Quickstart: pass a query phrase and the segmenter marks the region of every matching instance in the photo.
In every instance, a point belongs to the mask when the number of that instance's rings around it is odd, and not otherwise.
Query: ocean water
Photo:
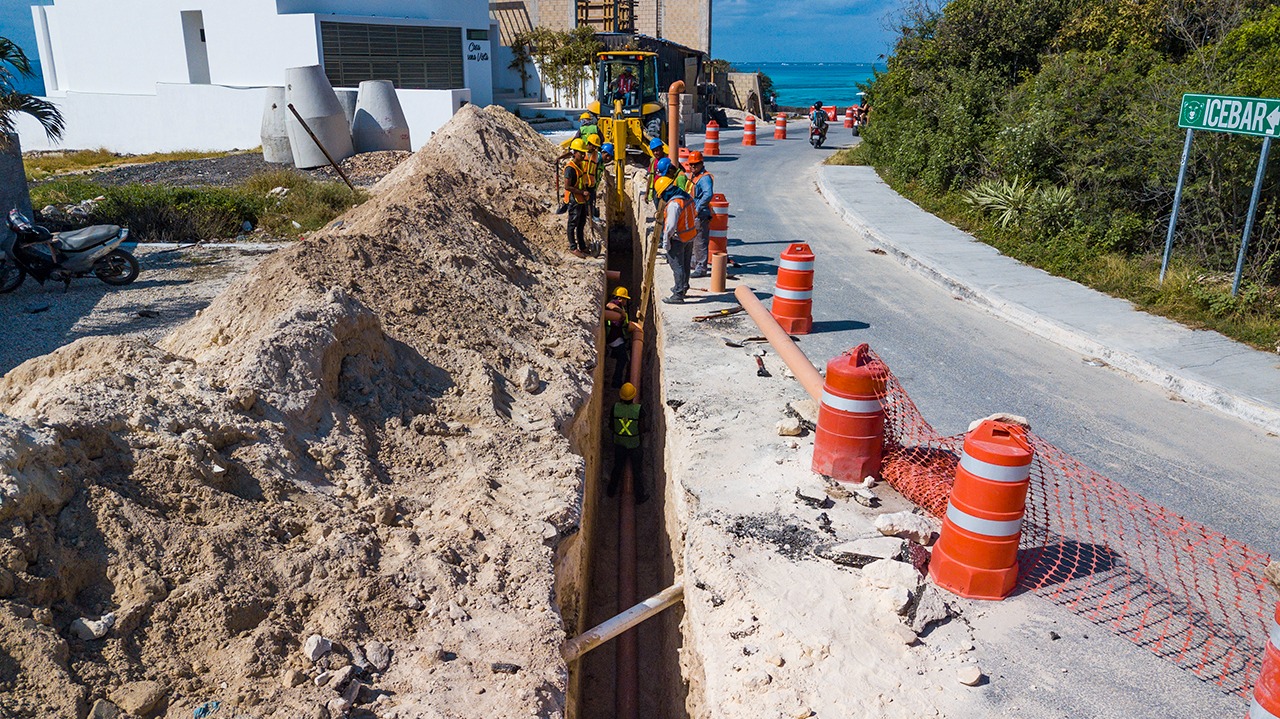
[[[882,64],[860,63],[780,63],[776,62],[744,63],[734,62],[735,69],[745,72],[762,72],[772,79],[779,106],[809,106],[820,100],[826,105],[833,105],[841,107],[860,103],[858,83],[865,83],[871,79],[875,70],[885,71]]]

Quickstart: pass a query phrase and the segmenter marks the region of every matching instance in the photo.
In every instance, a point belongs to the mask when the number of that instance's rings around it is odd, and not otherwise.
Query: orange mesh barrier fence
[[[1259,672],[1274,602],[1264,597],[1264,571],[1270,557],[1203,525],[1174,514],[1087,467],[1039,437],[1029,433],[1035,453],[1019,552],[1019,592],[1031,591],[1189,671],[1227,693],[1247,698]],[[964,435],[941,436],[927,423],[894,376],[886,368],[886,443],[882,476],[895,490],[937,518],[945,514]]]

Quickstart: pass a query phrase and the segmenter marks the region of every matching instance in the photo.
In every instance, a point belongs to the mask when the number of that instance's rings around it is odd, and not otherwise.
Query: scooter
[[[825,141],[826,131],[826,127],[816,124],[811,124],[810,139],[811,145],[816,149],[820,148]]]
[[[113,225],[101,225],[54,234],[47,229],[34,224],[31,219],[15,208],[8,213],[7,225],[17,236],[12,247],[0,259],[0,293],[13,292],[30,275],[42,284],[49,279],[61,281],[68,290],[73,278],[93,275],[108,285],[121,286],[132,283],[140,273],[139,263],[131,253],[136,249],[136,243],[128,243],[129,229]]]

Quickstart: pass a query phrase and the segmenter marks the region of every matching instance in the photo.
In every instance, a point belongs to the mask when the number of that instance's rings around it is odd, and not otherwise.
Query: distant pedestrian
[[[770,113],[777,113],[777,98],[776,93],[771,93],[769,100],[770,104]]]
[[[689,289],[689,276],[693,241],[697,234],[696,214],[693,199],[677,187],[672,179],[660,176],[655,182],[655,191],[665,203],[662,237],[666,242],[668,263],[672,270],[674,281],[672,294],[661,301],[668,304],[682,304]]]
[[[563,176],[564,186],[563,202],[569,206],[568,212],[567,233],[571,253],[580,258],[585,258],[587,249],[584,236],[590,198],[589,185],[589,177],[586,166],[586,156],[588,149],[586,142],[579,137],[571,142],[571,158],[565,168]]]
[[[700,151],[692,151],[688,157],[690,175],[689,184],[695,207],[697,230],[697,235],[692,248],[692,258],[691,277],[702,278],[709,276],[708,262],[710,225],[712,214],[710,203],[714,194],[714,176],[705,170],[704,157]]]

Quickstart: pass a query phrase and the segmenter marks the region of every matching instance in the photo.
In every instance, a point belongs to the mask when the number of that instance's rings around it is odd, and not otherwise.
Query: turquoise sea
[[[875,70],[885,71],[885,65],[866,63],[836,63],[734,62],[735,69],[745,72],[762,72],[772,79],[779,106],[808,106],[820,99],[824,105],[835,105],[841,107],[859,103],[858,83],[865,83],[871,79]]]

